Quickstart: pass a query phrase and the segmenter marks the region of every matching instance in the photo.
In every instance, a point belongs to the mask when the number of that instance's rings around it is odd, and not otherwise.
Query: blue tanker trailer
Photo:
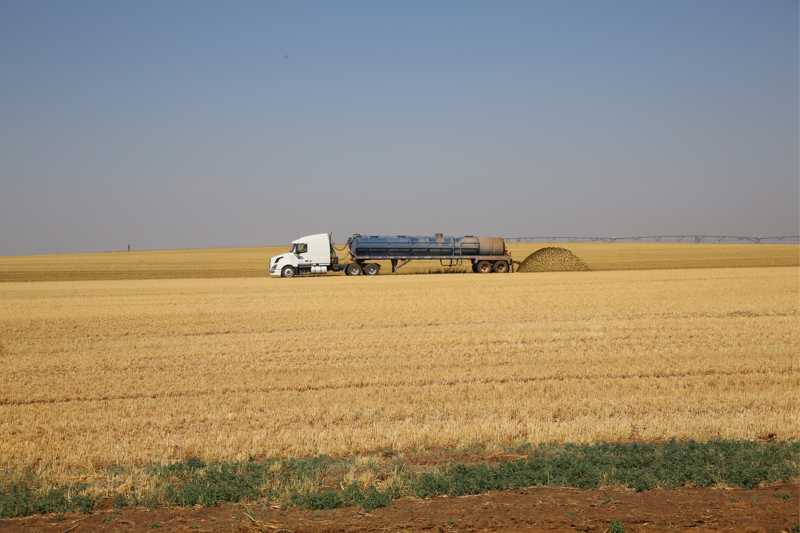
[[[506,273],[512,271],[512,260],[503,239],[499,237],[463,236],[448,236],[438,233],[432,236],[383,235],[366,235],[354,234],[347,241],[345,247],[348,256],[345,261],[340,261],[330,233],[310,235],[293,241],[289,252],[270,258],[269,271],[272,276],[289,277],[307,274],[323,274],[329,272],[343,271],[347,275],[377,275],[381,265],[375,261],[389,261],[393,272],[413,260],[437,260],[444,266],[449,267],[469,263],[474,273]]]

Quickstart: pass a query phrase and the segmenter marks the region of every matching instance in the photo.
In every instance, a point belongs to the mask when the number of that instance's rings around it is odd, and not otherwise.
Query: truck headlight
[[[273,260],[271,258],[270,262],[269,269],[270,272],[274,272],[277,267],[278,264],[282,258],[282,256],[278,257]]]

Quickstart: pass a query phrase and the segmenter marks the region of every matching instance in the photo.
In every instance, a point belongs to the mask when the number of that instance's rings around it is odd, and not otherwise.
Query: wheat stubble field
[[[148,484],[147,466],[199,457],[206,461],[246,461],[254,458],[331,456],[341,457],[478,449],[487,455],[526,443],[658,442],[670,439],[724,439],[796,441],[800,436],[800,360],[800,301],[797,247],[752,246],[738,263],[785,266],[653,269],[655,264],[679,265],[682,252],[688,268],[723,261],[731,248],[595,244],[576,247],[594,271],[483,275],[469,274],[345,278],[337,276],[285,280],[262,277],[232,277],[0,282],[0,469],[13,477],[30,469],[52,486],[88,481],[96,493],[107,496]],[[254,267],[234,249],[227,267],[221,250],[211,270],[241,272]],[[146,278],[171,277],[174,262],[159,268],[159,257],[149,257]],[[32,280],[42,279],[42,264],[56,265],[55,255],[28,258]],[[108,267],[91,264],[92,253],[73,263],[78,279]],[[0,258],[0,269],[20,278],[22,258]],[[124,465],[126,474],[110,483],[108,471]],[[117,266],[118,277],[135,277],[137,273]]]
[[[569,244],[591,271],[490,274],[335,276],[284,280],[264,276],[265,256],[281,249],[192,250],[0,258],[0,374],[0,530],[63,531],[79,525],[88,530],[198,530],[251,531],[275,531],[276,524],[296,522],[290,530],[365,528],[364,515],[316,514],[318,509],[390,507],[388,515],[375,515],[375,530],[452,528],[451,517],[461,513],[457,497],[428,513],[402,497],[458,496],[496,490],[497,509],[464,522],[499,527],[514,496],[525,511],[515,524],[573,524],[559,503],[537,508],[540,497],[574,501],[573,486],[587,502],[575,508],[592,527],[607,528],[613,519],[639,523],[644,513],[667,529],[695,526],[697,516],[720,527],[748,522],[770,528],[792,527],[800,451],[800,267],[798,246],[634,244]],[[683,510],[679,517],[640,498],[597,514],[608,499],[600,487],[669,488]],[[717,504],[718,492],[690,493],[708,485],[767,491],[767,508],[753,491]],[[511,245],[516,260],[547,244]],[[407,272],[441,272],[439,265],[422,263]],[[546,486],[548,491],[519,497],[519,488]],[[713,505],[722,506],[713,519],[703,513]]]

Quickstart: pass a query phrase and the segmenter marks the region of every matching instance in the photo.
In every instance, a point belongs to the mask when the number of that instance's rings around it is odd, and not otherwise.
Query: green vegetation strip
[[[144,468],[144,486],[131,488],[131,476],[125,467],[116,466],[108,470],[108,481],[103,490],[88,484],[48,486],[30,470],[17,475],[8,472],[0,481],[0,517],[15,517],[44,513],[76,511],[88,512],[97,507],[214,505],[263,498],[309,509],[325,509],[346,506],[360,506],[368,510],[388,505],[393,499],[404,496],[427,498],[440,495],[455,496],[534,486],[575,487],[589,489],[604,486],[625,486],[640,491],[658,487],[671,488],[689,485],[703,487],[721,485],[751,488],[760,484],[793,479],[800,473],[800,442],[761,442],[716,440],[708,442],[676,441],[653,444],[529,445],[509,450],[521,455],[520,459],[506,462],[465,464],[447,463],[421,470],[399,458],[367,457],[340,459],[323,456],[306,459],[277,459],[234,462],[207,462],[194,458],[165,466],[157,465]]]

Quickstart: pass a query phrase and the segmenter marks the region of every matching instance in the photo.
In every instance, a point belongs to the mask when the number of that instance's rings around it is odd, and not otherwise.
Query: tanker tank
[[[447,236],[439,234],[428,236],[384,235],[361,235],[355,234],[348,241],[348,248],[352,257],[360,259],[388,259],[400,257],[407,258],[451,258],[489,256],[504,256],[507,252],[504,240],[500,237],[466,236]]]

